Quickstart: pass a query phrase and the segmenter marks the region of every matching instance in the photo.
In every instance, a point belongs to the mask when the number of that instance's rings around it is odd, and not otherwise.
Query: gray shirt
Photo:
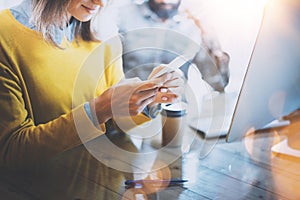
[[[221,62],[215,60],[215,56],[211,53],[208,45],[203,43],[203,39],[201,31],[195,24],[193,20],[181,15],[177,15],[170,19],[163,21],[154,13],[149,9],[147,2],[141,3],[136,3],[131,0],[127,0],[128,3],[123,4],[119,9],[119,20],[118,25],[123,45],[123,64],[126,78],[139,77],[143,80],[146,80],[152,69],[160,64],[167,64],[178,55],[187,55],[192,57],[192,63],[195,63],[202,75],[202,78],[216,90],[223,91],[228,82],[229,76],[229,67],[228,69],[229,56],[223,52]],[[181,68],[187,75],[188,64]]]

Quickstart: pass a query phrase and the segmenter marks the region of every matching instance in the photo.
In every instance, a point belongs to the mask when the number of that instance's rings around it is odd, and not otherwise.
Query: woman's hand
[[[147,105],[155,101],[159,90],[162,86],[169,82],[172,77],[169,73],[162,76],[152,80],[142,81],[138,78],[130,79],[124,79],[119,83],[108,89],[102,94],[90,102],[91,110],[94,116],[97,117],[99,123],[103,123],[110,119],[114,117],[122,117],[133,116],[138,114],[142,112]]]
[[[177,70],[172,71],[161,76],[164,76],[169,75],[170,77],[169,81],[164,82],[164,84],[158,88],[158,92],[155,99],[151,105],[159,103],[174,103],[180,101],[183,94],[184,93],[185,81],[183,77],[183,74],[181,70],[177,69]],[[161,65],[153,69],[152,73],[149,75],[148,80],[154,80],[162,78],[161,77],[155,78],[151,78],[156,76],[154,75],[160,72],[158,71],[164,70],[162,69],[168,66],[166,65]]]

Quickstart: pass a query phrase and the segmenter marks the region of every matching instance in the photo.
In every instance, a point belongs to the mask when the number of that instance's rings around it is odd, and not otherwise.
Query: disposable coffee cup
[[[186,103],[182,102],[179,103],[162,105],[162,109],[161,113],[162,119],[162,146],[173,147],[180,147],[182,144],[184,132],[185,132],[186,122],[187,107]]]

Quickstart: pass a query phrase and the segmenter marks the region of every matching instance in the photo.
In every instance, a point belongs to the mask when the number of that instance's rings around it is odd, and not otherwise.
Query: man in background
[[[180,68],[184,73],[187,78],[188,67],[192,64],[196,65],[201,74],[202,78],[216,91],[223,92],[229,81],[229,55],[221,49],[218,41],[210,36],[203,28],[199,20],[193,16],[186,10],[181,13],[178,11],[182,0],[122,0],[122,5],[119,9],[119,17],[118,26],[123,45],[123,63],[126,78],[139,77],[143,80],[146,80],[152,69],[160,64],[168,64],[176,57],[182,55],[186,56],[191,60]]]

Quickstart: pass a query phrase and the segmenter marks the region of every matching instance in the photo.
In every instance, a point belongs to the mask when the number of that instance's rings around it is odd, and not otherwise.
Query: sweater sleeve
[[[119,36],[116,36],[110,39],[111,40],[106,41],[108,50],[105,52],[110,52],[110,59],[108,59],[113,61],[114,62],[107,63],[106,66],[107,66],[105,72],[107,78],[106,78],[110,84],[109,87],[113,86],[119,82],[125,77],[123,72],[122,53],[122,44],[120,39]],[[119,129],[126,133],[128,131],[152,119],[149,116],[144,113],[137,114],[139,115],[128,117],[123,117],[119,118],[113,117],[113,119],[115,123],[115,125],[117,125]]]
[[[22,164],[29,165],[41,162],[54,156],[59,153],[67,150],[96,137],[104,133],[105,129],[103,124],[100,129],[93,126],[93,125],[86,114],[82,104],[72,110],[68,113],[60,116],[46,123],[42,124],[36,125],[30,110],[30,106],[25,100],[26,93],[23,91],[20,83],[21,81],[5,64],[0,62],[0,146],[0,165],[15,165]]]

